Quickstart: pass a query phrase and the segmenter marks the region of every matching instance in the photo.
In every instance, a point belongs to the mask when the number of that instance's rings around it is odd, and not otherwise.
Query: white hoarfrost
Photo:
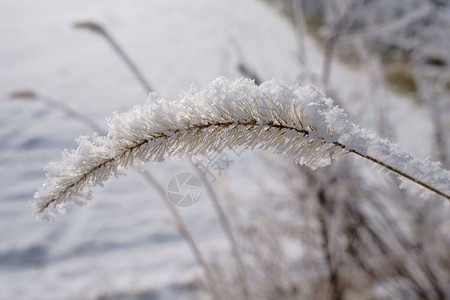
[[[70,152],[64,150],[61,163],[50,163],[46,169],[48,179],[35,195],[36,201],[34,205],[39,215],[50,219],[56,211],[63,212],[65,203],[74,202],[81,205],[91,198],[93,185],[100,185],[113,175],[119,175],[120,168],[138,165],[146,161],[160,162],[169,157],[179,158],[186,154],[201,155],[220,149],[235,147],[267,149],[292,158],[294,162],[307,165],[313,169],[330,164],[333,159],[350,152],[366,158],[398,174],[402,179],[415,181],[415,186],[422,187],[448,198],[450,193],[450,172],[441,169],[439,164],[415,159],[387,141],[367,134],[357,126],[348,121],[345,113],[313,86],[290,86],[276,80],[268,81],[257,87],[251,80],[241,79],[231,82],[224,78],[218,78],[203,90],[198,91],[194,88],[180,96],[179,101],[170,101],[155,93],[150,94],[148,104],[134,107],[127,113],[115,114],[109,122],[108,136],[80,137],[78,148]]]

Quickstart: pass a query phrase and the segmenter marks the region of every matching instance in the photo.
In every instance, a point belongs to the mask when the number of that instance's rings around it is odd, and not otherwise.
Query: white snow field
[[[295,56],[296,46],[294,33],[290,24],[272,8],[258,0],[214,0],[93,1],[16,0],[0,2],[0,184],[0,299],[131,299],[197,299],[207,296],[191,287],[203,274],[186,244],[175,229],[167,209],[157,193],[136,172],[130,171],[127,176],[109,180],[103,188],[94,188],[93,200],[83,207],[69,205],[65,215],[56,217],[54,222],[37,221],[29,203],[45,179],[44,168],[49,161],[59,161],[61,150],[76,148],[75,139],[81,135],[93,135],[88,128],[64,113],[37,101],[11,100],[7,95],[13,90],[27,89],[61,100],[104,125],[113,112],[123,112],[145,103],[147,96],[128,70],[104,40],[96,34],[72,28],[73,21],[92,20],[104,25],[132,57],[154,88],[171,99],[177,99],[180,92],[189,89],[192,83],[201,88],[218,76],[237,78],[238,45],[246,62],[266,80],[276,78],[287,83],[296,82],[299,69]],[[389,113],[392,118],[401,114],[402,122],[396,126],[398,141],[405,150],[421,157],[429,155],[429,119],[426,113],[397,95],[388,95]],[[180,211],[204,254],[229,255],[228,246],[211,205],[205,192],[199,202]],[[252,194],[259,187],[258,183],[251,184],[247,174],[265,172],[262,164],[247,153],[235,160],[224,176],[230,178],[231,187],[243,196]],[[363,71],[352,71],[338,63],[333,68],[331,86],[342,87],[348,97],[357,97],[369,83]],[[184,160],[147,165],[150,171],[164,187],[175,174],[182,172],[193,172],[188,162]],[[307,47],[310,72],[318,73],[322,62],[321,50],[308,38]],[[414,132],[422,137],[419,147],[410,133]],[[369,121],[359,125],[369,128],[375,126]]]

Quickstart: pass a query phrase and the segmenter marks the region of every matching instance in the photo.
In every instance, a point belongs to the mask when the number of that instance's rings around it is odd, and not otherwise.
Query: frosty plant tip
[[[246,79],[231,81],[219,77],[200,92],[194,88],[182,94],[178,101],[170,101],[155,93],[150,93],[148,104],[135,107],[123,114],[115,114],[109,121],[108,136],[79,137],[77,149],[63,152],[61,162],[49,164],[46,169],[47,178],[44,184],[35,195],[34,205],[39,216],[50,219],[56,211],[63,212],[66,203],[73,202],[82,205],[91,198],[93,186],[100,185],[113,175],[118,175],[121,167],[139,166],[143,162],[162,162],[168,157],[179,158],[186,154],[194,155],[206,155],[217,149],[236,147],[267,150],[292,158],[294,162],[306,165],[313,169],[330,164],[332,160],[348,153],[352,153],[369,160],[397,174],[402,180],[402,187],[419,188],[423,196],[434,193],[450,200],[450,172],[442,169],[440,164],[414,158],[387,141],[366,133],[363,129],[349,122],[343,110],[333,105],[333,101],[312,86],[290,86],[276,80],[271,80],[258,86]]]

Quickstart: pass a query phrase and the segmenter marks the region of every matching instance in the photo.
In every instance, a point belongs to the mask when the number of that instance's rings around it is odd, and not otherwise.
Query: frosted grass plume
[[[50,220],[56,212],[64,212],[64,206],[71,201],[82,205],[92,198],[92,186],[100,185],[113,175],[118,176],[122,168],[138,166],[145,162],[160,162],[169,157],[180,158],[187,154],[198,156],[212,153],[217,149],[236,147],[267,150],[292,158],[295,163],[309,166],[313,169],[326,166],[346,153],[353,153],[378,164],[397,174],[405,184],[411,181],[416,182],[413,186],[436,193],[450,200],[450,172],[442,169],[439,164],[416,159],[388,142],[366,132],[348,121],[346,114],[321,92],[311,85],[303,87],[296,85],[290,86],[274,79],[257,86],[249,79],[230,81],[219,77],[202,90],[192,89],[180,95],[179,101],[170,101],[155,93],[151,93],[147,105],[133,107],[129,112],[114,115],[109,121],[108,136],[79,137],[77,149],[63,152],[61,162],[49,164],[46,169],[47,178],[43,186],[36,192],[34,205],[38,215]]]

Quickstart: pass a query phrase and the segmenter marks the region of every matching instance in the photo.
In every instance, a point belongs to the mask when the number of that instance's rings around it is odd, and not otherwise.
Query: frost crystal
[[[78,149],[62,152],[62,162],[49,164],[45,183],[35,195],[37,212],[45,218],[51,218],[55,211],[64,211],[64,206],[68,201],[81,205],[91,198],[92,186],[101,184],[113,175],[119,175],[119,169],[123,167],[138,166],[147,161],[159,162],[169,157],[179,158],[186,154],[197,155],[207,154],[219,149],[235,147],[268,150],[290,157],[297,163],[304,164],[314,169],[328,165],[334,159],[346,153],[351,152],[368,159],[424,187],[429,188],[447,198],[450,193],[450,174],[438,165],[415,159],[388,142],[367,134],[357,126],[348,121],[345,113],[328,98],[311,85],[303,87],[286,85],[276,79],[257,86],[251,81],[243,78],[229,83],[225,78],[218,78],[203,90],[198,91],[194,88],[182,94],[179,101],[170,101],[154,93],[150,94],[148,104],[134,107],[128,113],[116,114],[109,121],[109,132],[107,136],[80,137],[78,141]]]

